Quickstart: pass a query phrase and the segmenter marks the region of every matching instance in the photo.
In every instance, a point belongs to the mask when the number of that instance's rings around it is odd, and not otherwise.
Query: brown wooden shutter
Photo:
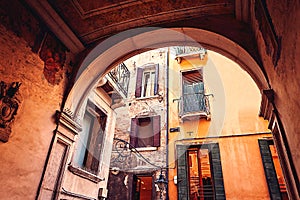
[[[273,161],[271,152],[269,148],[269,141],[267,140],[258,140],[260,150],[263,164],[265,172],[266,179],[268,186],[270,197],[273,200],[281,199],[281,196],[280,189],[276,173]]]
[[[141,97],[142,86],[143,72],[143,68],[137,68],[137,73],[136,84],[135,93],[135,97]]]
[[[153,130],[153,145],[154,147],[158,147],[160,146],[160,142],[161,128],[160,124],[161,122],[160,116],[158,115],[159,116],[155,116],[152,118],[153,122],[152,120]]]
[[[158,93],[159,86],[158,82],[159,74],[159,66],[157,63],[155,66],[155,76],[154,91],[154,95],[157,95]]]
[[[137,134],[138,130],[138,118],[132,118],[131,120],[131,124],[130,139],[130,145],[134,147],[138,146],[137,145],[138,138]]]

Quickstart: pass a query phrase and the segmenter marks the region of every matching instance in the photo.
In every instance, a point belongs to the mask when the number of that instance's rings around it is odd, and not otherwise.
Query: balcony
[[[190,93],[188,94],[184,94],[179,100],[178,108],[179,110],[179,117],[180,117],[182,121],[189,120],[198,120],[201,118],[205,118],[210,121],[211,114],[210,112],[209,97],[213,95],[210,95],[212,94],[206,95],[202,93]]]
[[[106,77],[113,86],[115,89],[119,90],[118,93],[125,98],[127,97],[128,93],[128,89],[130,77],[130,73],[128,69],[124,63],[121,63],[115,68],[110,71]]]
[[[173,52],[174,50],[176,57],[175,59],[180,65],[182,58],[190,58],[197,57],[201,60],[205,60],[204,59],[207,54],[207,50],[201,47],[191,47],[175,46],[177,47],[173,47]]]

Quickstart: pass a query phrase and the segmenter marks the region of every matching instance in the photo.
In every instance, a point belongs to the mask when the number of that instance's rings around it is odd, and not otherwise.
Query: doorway
[[[133,191],[134,195],[133,196],[133,200],[152,200],[153,192],[152,187],[153,189],[153,180],[152,175],[134,175],[133,180]]]

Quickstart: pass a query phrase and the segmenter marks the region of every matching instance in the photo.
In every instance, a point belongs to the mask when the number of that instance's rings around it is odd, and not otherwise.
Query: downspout
[[[168,155],[169,156],[168,150],[169,136],[169,101],[169,56],[170,50],[169,52],[169,47],[167,48],[166,65],[167,63],[166,70],[166,179],[168,183],[166,189],[166,200],[169,200],[169,188],[168,186],[169,182],[169,178],[168,174],[169,167],[168,169],[169,163]]]

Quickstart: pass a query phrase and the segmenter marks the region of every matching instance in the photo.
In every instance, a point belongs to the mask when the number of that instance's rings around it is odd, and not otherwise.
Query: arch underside
[[[221,54],[239,64],[241,68],[248,72],[257,85],[260,90],[267,89],[268,87],[268,83],[258,63],[257,56],[251,51],[250,53],[247,51],[237,43],[219,34],[209,31],[196,28],[160,28],[153,27],[149,28],[141,28],[129,30],[113,36],[101,42],[89,53],[80,66],[75,82],[69,94],[65,104],[65,110],[71,111],[76,118],[82,103],[86,98],[89,93],[95,86],[101,77],[120,62],[130,57],[151,49],[172,46],[201,46],[209,50],[211,50]]]

